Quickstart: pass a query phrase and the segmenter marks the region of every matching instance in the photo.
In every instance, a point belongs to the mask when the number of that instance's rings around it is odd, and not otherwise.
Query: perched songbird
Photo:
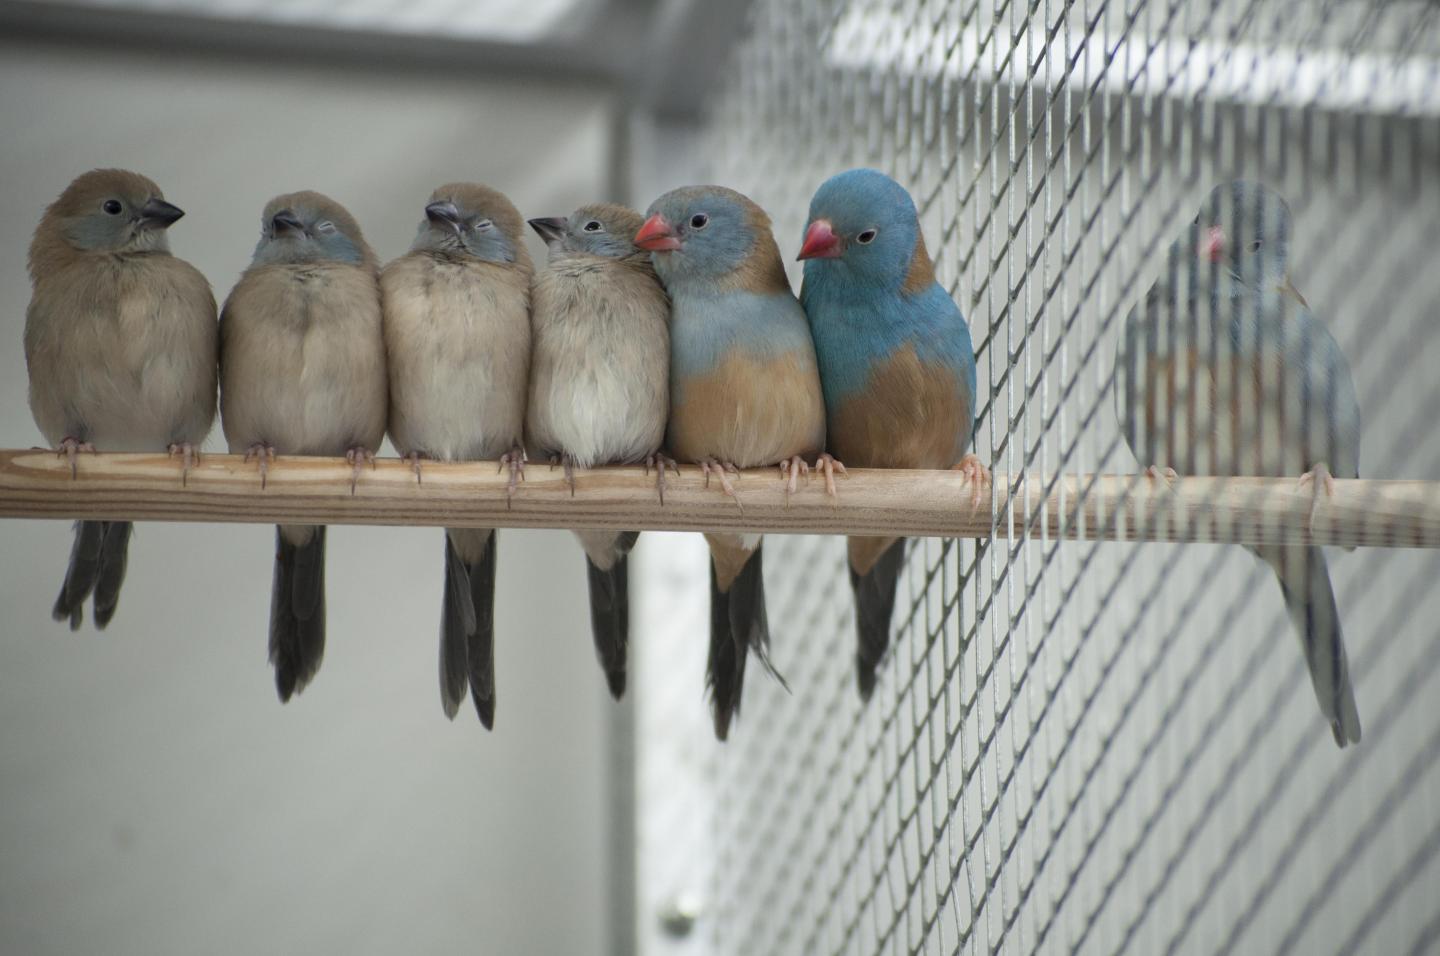
[[[274,455],[347,456],[356,477],[383,440],[386,420],[386,368],[375,260],[355,220],[338,202],[309,191],[278,196],[266,205],[252,262],[228,297],[221,314],[221,421],[231,452],[257,458],[262,484]],[[278,526],[270,624],[269,652],[281,701],[304,688],[319,669],[325,644],[324,554],[326,529],[322,526],[286,525]]]
[[[657,484],[662,502],[667,461],[659,454],[669,409],[669,302],[646,252],[635,245],[633,238],[642,225],[642,216],[627,207],[601,203],[582,207],[566,219],[533,219],[528,222],[549,246],[548,264],[535,279],[532,320],[534,343],[526,432],[530,450],[560,460],[573,484],[572,468],[642,462],[657,469]],[[576,531],[587,558],[592,634],[611,694],[618,700],[625,691],[629,609],[627,574],[628,554],[639,532]]]
[[[806,260],[801,298],[815,340],[828,418],[829,450],[849,465],[874,468],[957,469],[973,483],[972,505],[978,505],[990,475],[975,455],[966,453],[973,436],[976,396],[975,358],[969,328],[958,307],[934,276],[913,200],[903,187],[875,169],[855,169],[836,175],[821,185],[812,199],[800,260]],[[898,578],[903,563],[904,538],[851,537],[848,546],[858,636],[857,675],[861,698],[868,699],[875,688],[877,667],[887,649]]]
[[[1262,185],[1235,181],[1214,188],[1193,224],[1171,248],[1165,273],[1128,316],[1117,353],[1117,407],[1124,437],[1149,473],[1224,476],[1300,477],[1300,484],[1330,491],[1334,476],[1359,477],[1360,411],[1347,362],[1335,341],[1291,283],[1286,269],[1292,214],[1282,198]],[[1340,746],[1361,740],[1361,727],[1344,648],[1340,619],[1322,550],[1318,547],[1267,545],[1251,549],[1275,569],[1287,608],[1298,631],[1319,704]]]
[[[194,267],[169,253],[166,230],[183,215],[151,180],[130,171],[94,170],[75,179],[43,215],[29,250],[29,269],[33,285],[24,338],[32,413],[45,438],[69,458],[73,477],[78,451],[132,452],[167,450],[182,457],[182,482],[213,422],[216,402],[216,302],[207,281]],[[131,524],[120,520],[77,522],[70,564],[52,615],[78,630],[86,598],[92,594],[95,625],[103,629],[115,612],[125,572]]]
[[[523,462],[521,449],[531,346],[530,309],[532,265],[523,243],[523,221],[512,203],[502,194],[483,185],[453,182],[432,192],[410,252],[386,266],[381,278],[390,387],[389,435],[400,453],[411,460],[418,481],[423,481],[422,460],[456,461],[501,459],[510,464],[512,489]],[[447,529],[440,655],[441,698],[445,713],[453,719],[468,688],[483,726],[493,728],[495,705],[493,613],[497,537],[491,529]]]
[[[778,465],[787,484],[809,467],[803,458],[824,450],[825,416],[814,348],[803,310],[792,294],[766,214],[746,196],[719,186],[676,189],[654,201],[634,242],[653,253],[654,265],[672,300],[670,396],[667,448],[680,460],[700,463],[708,479],[713,474],[727,494],[736,495],[730,476],[741,468]],[[768,636],[759,535],[706,534],[711,552],[711,626],[709,672],[716,735],[723,740],[739,707],[747,652],[752,649],[767,667]]]

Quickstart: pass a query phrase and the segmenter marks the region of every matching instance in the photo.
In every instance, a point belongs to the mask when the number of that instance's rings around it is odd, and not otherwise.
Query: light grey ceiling
[[[10,36],[145,45],[158,51],[180,48],[230,56],[296,58],[318,63],[340,60],[382,61],[390,68],[407,63],[419,69],[588,80],[613,86],[634,105],[665,117],[693,115],[716,80],[745,23],[750,0],[423,0],[351,0],[340,5],[329,0],[0,0],[0,31]]]

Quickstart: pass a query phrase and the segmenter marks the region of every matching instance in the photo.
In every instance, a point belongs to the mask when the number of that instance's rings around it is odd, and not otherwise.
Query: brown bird
[[[500,460],[509,466],[512,491],[523,470],[522,442],[531,338],[530,322],[531,262],[522,242],[523,224],[518,211],[503,194],[480,184],[456,183],[439,187],[431,196],[410,252],[386,266],[382,276],[385,340],[389,357],[390,435],[399,452],[411,461],[418,481],[423,480],[422,461]],[[490,529],[447,529],[440,662],[441,698],[445,713],[453,719],[468,686],[481,723],[493,728],[495,704],[493,608],[497,537]]]
[[[228,297],[221,315],[221,421],[231,452],[257,458],[262,483],[275,455],[346,456],[353,466],[352,489],[364,463],[372,461],[385,433],[387,382],[375,259],[353,217],[337,202],[316,192],[300,192],[276,197],[264,208],[261,237],[250,265]],[[284,525],[278,527],[268,649],[282,702],[304,688],[319,669],[325,645],[324,526]]]
[[[669,408],[669,301],[653,269],[649,253],[633,244],[644,218],[629,208],[607,203],[583,206],[567,219],[533,219],[528,222],[549,246],[549,262],[535,280],[533,320],[535,338],[526,437],[532,451],[559,459],[569,475],[573,467],[644,462],[657,468],[657,486],[662,503],[667,459],[660,455]],[[575,532],[586,552],[593,640],[612,695],[619,700],[626,686],[628,631],[628,556],[639,532],[591,531]]]
[[[88,172],[74,180],[44,214],[30,247],[29,264],[33,292],[26,319],[25,346],[33,417],[47,440],[69,458],[73,476],[79,451],[169,451],[180,456],[182,482],[213,422],[216,402],[216,304],[208,282],[193,266],[169,253],[167,231],[183,214],[150,179],[127,170],[105,169]],[[93,593],[94,624],[102,630],[114,615],[124,577],[131,523],[120,521],[78,521],[69,566],[52,615],[78,630],[85,600]]]

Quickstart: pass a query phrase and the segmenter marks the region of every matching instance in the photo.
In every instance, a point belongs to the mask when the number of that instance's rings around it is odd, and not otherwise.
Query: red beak
[[[1218,226],[1212,226],[1208,230],[1197,251],[1200,258],[1213,263],[1218,262],[1224,257],[1227,241],[1227,237],[1223,229]]]
[[[800,251],[797,257],[798,260],[821,258],[838,258],[841,254],[841,240],[834,232],[830,222],[820,218],[809,225]]]
[[[636,246],[646,251],[671,251],[680,249],[681,244],[672,227],[664,217],[657,213],[646,220],[633,239]]]

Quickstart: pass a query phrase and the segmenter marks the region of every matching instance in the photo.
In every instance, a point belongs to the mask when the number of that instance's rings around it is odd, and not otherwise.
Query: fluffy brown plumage
[[[45,211],[28,254],[33,293],[26,320],[25,343],[32,413],[47,441],[74,454],[83,445],[103,451],[161,451],[173,446],[188,462],[209,431],[216,411],[216,306],[208,283],[196,269],[169,253],[165,230],[184,213],[166,202],[158,186],[143,175],[106,168],[81,175]],[[68,572],[53,615],[78,629],[86,598],[94,592],[96,625],[103,628],[114,613],[125,569],[130,526],[124,522],[80,522]]]

